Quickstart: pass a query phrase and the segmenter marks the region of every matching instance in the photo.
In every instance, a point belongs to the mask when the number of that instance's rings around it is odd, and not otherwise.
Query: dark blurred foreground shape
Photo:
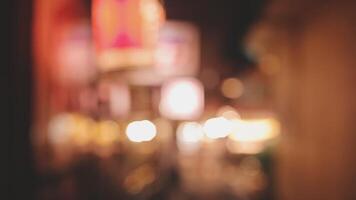
[[[277,181],[276,192],[277,199],[284,200],[352,200],[356,199],[356,130],[356,37],[356,1],[348,0],[277,0],[271,2],[267,7],[259,22],[251,29],[248,35],[247,44],[258,60],[267,62],[273,60],[279,67],[272,80],[274,96],[274,102],[282,120],[283,130],[282,140],[277,151],[277,163],[275,171]],[[27,82],[30,78],[30,50],[19,53],[14,50],[12,57],[15,77],[12,82],[18,86],[9,94],[15,97],[21,96],[16,103],[16,110],[12,110],[12,115],[16,122],[16,126],[11,137],[11,162],[14,166],[11,170],[11,199],[31,199],[34,179],[29,151],[30,142],[29,135],[29,124],[32,114],[28,113],[30,95]],[[21,26],[25,31],[20,28],[14,28],[14,32],[22,30],[14,35],[18,36],[17,43],[22,37],[24,44],[30,43],[30,37],[25,37],[21,34],[31,32],[25,23],[16,23],[15,26]],[[19,10],[23,7],[22,1],[17,1]],[[14,12],[20,16],[23,12]]]
[[[258,53],[260,58],[277,58],[280,69],[273,80],[275,96],[274,101],[282,120],[284,134],[278,151],[276,172],[277,176],[277,195],[279,200],[333,200],[340,199],[349,200],[356,199],[356,114],[356,36],[356,1],[338,0],[301,0],[297,1],[287,0],[273,1],[266,9],[265,14],[250,35],[250,44]]]
[[[32,27],[32,1],[24,0],[9,1],[10,7],[4,7],[5,18],[6,24],[4,28],[6,34],[10,39],[4,37],[5,44],[10,44],[9,47],[4,45],[5,58],[2,62],[3,67],[7,71],[1,76],[5,78],[3,89],[1,95],[5,101],[2,106],[1,119],[5,120],[2,125],[2,133],[6,136],[3,140],[6,157],[2,161],[6,167],[6,171],[2,171],[2,181],[6,184],[1,187],[7,191],[1,194],[0,199],[34,199],[35,189],[35,173],[32,144],[30,138],[30,134],[32,110],[32,87],[33,83],[32,70],[31,33]]]

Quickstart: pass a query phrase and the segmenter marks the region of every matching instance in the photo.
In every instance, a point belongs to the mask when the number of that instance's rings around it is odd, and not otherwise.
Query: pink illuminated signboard
[[[110,71],[125,67],[134,67],[151,66],[153,63],[153,49],[156,43],[159,27],[164,18],[164,10],[157,0],[93,0],[92,9],[93,33],[97,56],[97,62],[101,71]]]

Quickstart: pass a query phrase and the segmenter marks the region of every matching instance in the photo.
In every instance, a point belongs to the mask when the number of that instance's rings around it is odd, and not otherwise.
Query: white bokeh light
[[[129,140],[133,142],[141,142],[150,141],[156,136],[157,132],[156,127],[151,121],[147,120],[143,120],[141,121],[134,121],[130,123],[129,124],[126,129],[126,134]]]
[[[215,117],[217,118],[212,118],[207,120],[204,124],[203,129],[205,133],[208,138],[213,139],[223,138],[227,136],[231,133],[232,129],[232,125],[231,121],[223,117]]]
[[[181,120],[188,119],[194,119],[199,117],[203,110],[204,104],[204,93],[202,84],[196,79],[192,78],[178,78],[167,82],[163,85],[162,90],[161,99],[159,109],[162,115],[168,118]]]

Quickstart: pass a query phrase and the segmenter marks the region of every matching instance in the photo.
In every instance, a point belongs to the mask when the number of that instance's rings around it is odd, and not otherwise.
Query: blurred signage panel
[[[131,103],[131,96],[129,88],[127,84],[120,82],[115,82],[117,83],[111,85],[110,90],[110,94],[109,100],[111,116],[116,117],[124,117],[128,115],[130,111]]]
[[[53,77],[59,80],[62,85],[80,84],[87,83],[95,75],[95,71],[93,58],[93,54],[91,40],[91,33],[90,26],[87,22],[80,22],[74,23],[70,23],[65,26],[62,26],[62,29],[58,31],[57,36],[58,45],[56,45],[56,59],[54,63],[59,66],[52,71],[54,72]]]
[[[160,85],[165,81],[173,77],[182,76],[195,76],[199,69],[200,56],[199,33],[197,28],[193,25],[189,23],[177,21],[166,21],[160,28],[158,36],[158,41],[154,53],[154,61],[153,68],[142,68],[144,69],[126,71],[124,75],[129,82],[134,85]]]
[[[155,54],[155,67],[158,73],[165,76],[195,75],[199,69],[200,55],[200,47],[199,32],[196,26],[190,23],[177,21],[166,21],[159,31],[158,45]]]
[[[163,21],[164,17],[164,12],[163,8],[157,0],[93,0],[92,6],[93,28],[94,39],[97,56],[97,63],[101,71],[105,72],[128,67],[136,67],[153,66],[154,51],[157,41],[157,36],[160,25]]]

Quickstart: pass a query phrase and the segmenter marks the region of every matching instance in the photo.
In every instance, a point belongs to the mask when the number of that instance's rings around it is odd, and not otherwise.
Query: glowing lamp
[[[159,27],[164,18],[164,12],[163,8],[157,0],[93,0],[92,9],[94,41],[97,55],[97,62],[101,71],[110,71],[125,67],[134,67],[149,66],[153,64],[153,50],[156,44]]]
[[[204,92],[202,84],[196,79],[192,78],[177,78],[169,81],[163,84],[162,88],[160,105],[159,106],[159,110],[163,116],[172,119],[180,120],[195,119],[199,117],[203,111],[204,107]]]

